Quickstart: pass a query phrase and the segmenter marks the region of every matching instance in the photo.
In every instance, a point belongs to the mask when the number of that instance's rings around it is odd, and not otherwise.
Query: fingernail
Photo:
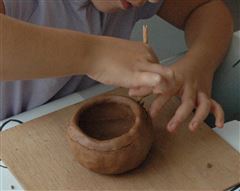
[[[158,3],[160,1],[158,0],[147,0],[151,3]]]
[[[156,115],[156,111],[152,110],[150,110],[150,115],[153,119]]]
[[[150,112],[150,116],[153,117],[155,116],[155,113],[151,111]]]
[[[176,126],[176,123],[175,122],[171,122],[168,126],[168,130],[171,132],[175,130]]]
[[[219,120],[215,125],[220,128],[223,128],[224,126],[224,120]]]
[[[194,122],[192,126],[194,129],[197,128],[198,124],[198,122]]]
[[[224,127],[224,123],[218,123],[214,125],[219,128],[223,128]]]
[[[191,124],[191,128],[189,128],[193,131],[197,129],[199,123],[198,122],[194,122]]]
[[[136,96],[137,97],[132,91],[131,93],[130,91],[129,96],[132,97]]]
[[[167,68],[167,73],[169,76],[173,76],[173,71],[169,68]]]
[[[161,76],[157,74],[153,76],[151,81],[152,81],[154,86],[158,84],[160,82],[161,78]]]

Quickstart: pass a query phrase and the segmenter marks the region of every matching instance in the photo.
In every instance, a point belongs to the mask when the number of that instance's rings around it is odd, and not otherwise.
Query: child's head
[[[115,12],[121,10],[126,10],[132,7],[138,7],[143,5],[147,2],[156,3],[160,1],[161,0],[91,0],[92,2],[99,11],[106,12]]]

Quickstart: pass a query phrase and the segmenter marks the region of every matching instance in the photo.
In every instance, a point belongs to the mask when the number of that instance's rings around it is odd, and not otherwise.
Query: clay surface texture
[[[134,100],[130,98],[122,96],[99,96],[101,97],[96,97],[82,104],[76,114],[74,115],[68,128],[68,140],[71,149],[77,160],[85,167],[96,172],[104,174],[120,174],[135,168],[143,162],[147,155],[151,147],[153,140],[153,130],[151,121],[147,113],[142,106],[141,106]]]
[[[130,128],[134,126],[135,117],[132,111],[131,112],[131,108],[123,104],[113,103],[109,102],[111,103],[100,103],[93,106],[82,113],[79,117],[79,125],[84,133],[89,136],[95,138],[99,140],[106,140],[121,136],[122,135],[128,132]]]

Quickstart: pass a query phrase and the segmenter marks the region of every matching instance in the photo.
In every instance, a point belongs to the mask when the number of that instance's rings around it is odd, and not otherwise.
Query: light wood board
[[[26,123],[15,128],[1,132],[1,157],[4,162],[26,190],[172,190],[176,189],[181,190],[222,190],[240,181],[240,155],[226,143],[205,124],[195,133],[191,133],[186,127],[186,123],[174,134],[170,134],[165,130],[165,126],[177,107],[178,103],[178,99],[173,99],[166,105],[161,113],[154,122],[156,140],[149,156],[145,162],[137,169],[123,175],[111,176],[100,175],[92,172],[84,168],[75,160],[70,151],[66,139],[66,129],[70,119],[74,112],[79,108],[79,104],[71,106]],[[126,91],[122,89],[118,89],[110,94],[126,95]],[[146,106],[150,103],[152,99],[151,97],[146,100]]]

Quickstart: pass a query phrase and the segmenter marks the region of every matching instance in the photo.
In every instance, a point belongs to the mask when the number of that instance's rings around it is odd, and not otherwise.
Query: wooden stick
[[[148,26],[147,25],[143,25],[143,42],[144,44],[148,44],[148,32],[149,34]],[[140,96],[142,97],[137,97],[137,101],[143,106],[144,104],[143,99],[148,96]]]
[[[148,44],[148,26],[147,25],[143,25],[143,43]]]

